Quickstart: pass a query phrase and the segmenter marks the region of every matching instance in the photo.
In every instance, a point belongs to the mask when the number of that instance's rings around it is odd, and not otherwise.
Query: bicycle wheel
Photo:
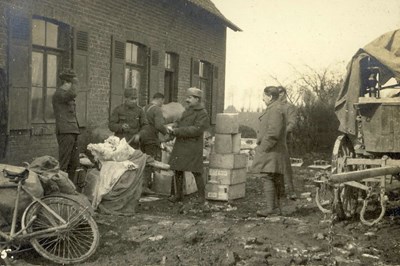
[[[69,199],[60,197],[48,197],[41,200],[67,222],[71,221],[71,224],[65,229],[60,230],[40,236],[40,235],[30,240],[31,244],[40,255],[54,262],[64,264],[68,264],[81,262],[93,255],[99,243],[99,233],[97,225],[93,218],[88,211],[83,211],[83,206]],[[24,227],[35,216],[33,223],[26,229],[26,233],[30,233],[55,227],[62,224],[52,213],[47,210],[37,202],[28,207],[24,214],[22,221]]]

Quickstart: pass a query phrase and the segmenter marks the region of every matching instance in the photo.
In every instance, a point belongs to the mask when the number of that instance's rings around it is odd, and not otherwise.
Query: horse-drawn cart
[[[385,34],[358,51],[350,63],[346,79],[335,106],[335,110],[340,123],[340,131],[344,133],[337,138],[333,149],[332,160],[332,172],[328,175],[321,175],[315,180],[317,188],[316,195],[316,202],[321,212],[337,214],[340,218],[352,217],[359,213],[360,220],[367,225],[374,225],[382,219],[386,211],[387,204],[396,198],[391,196],[397,193],[392,193],[400,189],[400,47],[400,29]]]

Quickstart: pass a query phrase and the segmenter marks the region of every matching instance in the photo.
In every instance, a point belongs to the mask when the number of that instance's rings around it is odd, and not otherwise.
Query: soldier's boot
[[[263,179],[263,186],[264,194],[266,198],[266,205],[264,209],[264,210],[257,211],[257,216],[264,217],[265,217],[269,216],[274,213],[275,204],[276,196],[275,185],[272,176],[265,176]]]
[[[168,200],[172,202],[179,202],[183,200],[183,172],[177,171],[176,171],[174,176],[171,181],[171,196]]]
[[[198,172],[193,172],[194,177],[196,182],[197,190],[198,190],[197,195],[198,196],[196,202],[201,204],[205,202],[205,186],[204,181],[203,174]]]

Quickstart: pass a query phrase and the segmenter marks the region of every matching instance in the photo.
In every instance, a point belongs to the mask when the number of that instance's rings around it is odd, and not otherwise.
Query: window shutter
[[[122,104],[123,100],[124,85],[125,67],[125,50],[126,44],[124,40],[118,39],[112,36],[111,55],[112,55],[111,62],[111,77],[110,100],[110,114],[118,105]]]
[[[150,79],[148,101],[149,102],[152,96],[157,92],[164,92],[161,88],[160,84],[163,84],[159,81],[164,78],[164,56],[160,56],[160,53],[161,54],[159,50],[152,50],[150,54],[151,54],[151,65],[149,69],[150,71],[150,76],[149,74]]]
[[[218,73],[218,67],[214,65],[212,67],[212,81],[211,79],[212,84],[211,103],[211,116],[210,114],[211,120],[211,124],[215,125],[216,123],[216,116],[218,112],[222,112],[223,104],[223,102],[217,100],[221,97],[218,97],[219,92]],[[222,103],[222,108],[220,107],[221,105]]]
[[[192,58],[191,67],[191,76],[190,85],[193,87],[200,87],[199,84],[199,60],[194,58]]]
[[[88,31],[85,31],[78,28],[74,28],[74,38],[73,63],[73,67],[77,75],[79,82],[79,87],[77,92],[76,103],[76,109],[78,122],[80,127],[85,127],[87,124],[87,120],[88,112],[87,108],[89,85],[89,54],[88,50],[89,46],[89,35]]]
[[[31,93],[31,70],[30,66],[31,62],[31,16],[19,10],[14,9],[9,11],[9,62],[8,66],[9,94],[8,130],[22,130],[30,128]]]

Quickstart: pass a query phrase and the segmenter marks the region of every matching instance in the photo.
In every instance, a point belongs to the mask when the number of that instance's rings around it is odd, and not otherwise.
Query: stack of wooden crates
[[[241,154],[240,151],[241,136],[239,130],[238,113],[221,113],[217,114],[214,145],[209,160],[209,171],[205,189],[206,199],[211,200],[216,200],[227,201],[245,197],[245,191],[247,159],[247,154]]]

